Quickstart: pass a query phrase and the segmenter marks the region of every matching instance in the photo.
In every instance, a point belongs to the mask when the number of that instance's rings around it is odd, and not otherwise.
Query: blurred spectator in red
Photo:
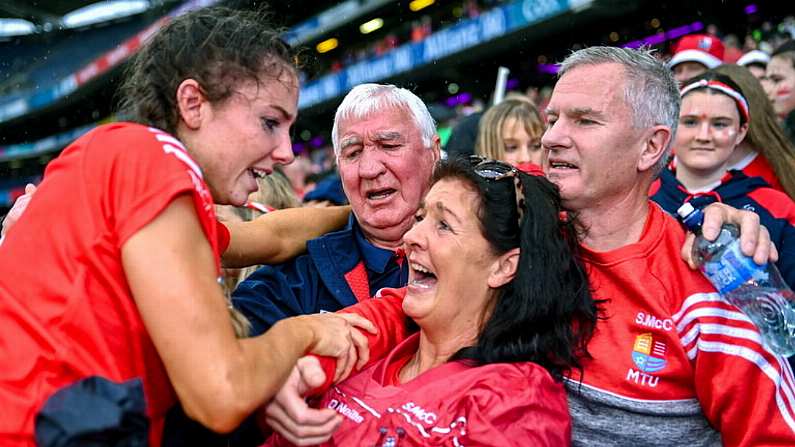
[[[469,18],[474,18],[479,16],[481,11],[477,1],[475,0],[466,0],[464,3],[464,7],[466,14]]]
[[[770,60],[770,56],[766,53],[760,50],[753,50],[746,53],[736,61],[737,65],[744,66],[763,84],[766,82],[766,69],[767,65]]]
[[[735,63],[743,55],[743,51],[740,47],[739,40],[737,36],[733,34],[729,34],[724,38],[722,43],[724,44],[725,50],[723,60],[724,63]]]
[[[722,42],[716,37],[710,35],[700,34],[694,34],[685,36],[677,42],[674,48],[674,55],[668,63],[668,65],[673,71],[675,79],[681,83],[720,65],[724,56],[724,47]]]
[[[418,42],[424,39],[429,36],[432,32],[432,24],[430,16],[425,15],[418,21],[413,22],[411,32],[411,38],[412,42]]]

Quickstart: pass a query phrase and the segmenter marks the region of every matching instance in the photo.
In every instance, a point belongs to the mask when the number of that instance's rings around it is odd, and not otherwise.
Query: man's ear
[[[520,252],[519,248],[514,248],[500,256],[494,261],[492,271],[487,280],[488,286],[492,288],[498,288],[510,282],[515,276],[518,266],[520,256]]]
[[[656,165],[660,158],[666,155],[666,148],[672,136],[670,127],[662,125],[658,125],[651,128],[644,144],[643,150],[638,161],[638,170],[642,172],[648,170]]]
[[[177,89],[176,96],[177,106],[179,113],[179,117],[186,127],[192,130],[196,130],[200,127],[202,119],[203,106],[206,102],[206,98],[203,93],[201,88],[197,81],[189,78],[182,81]]]
[[[433,151],[434,164],[438,162],[440,158],[441,151],[441,147],[440,138],[438,135],[434,135],[431,146],[431,150]]]

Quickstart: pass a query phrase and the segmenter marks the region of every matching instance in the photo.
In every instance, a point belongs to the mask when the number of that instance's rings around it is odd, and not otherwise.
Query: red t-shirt
[[[571,444],[571,425],[564,386],[539,365],[529,362],[497,363],[474,367],[459,361],[448,362],[430,369],[402,384],[396,379],[397,371],[417,352],[420,334],[414,333],[387,356],[325,392],[318,404],[319,408],[332,408],[344,417],[341,425],[323,446],[386,446],[407,447],[430,446],[566,446]],[[271,447],[293,445],[276,433],[262,447]],[[405,288],[394,291],[403,296]]]
[[[19,222],[9,232],[0,251],[0,355],[4,360],[0,372],[0,445],[34,445],[34,418],[47,399],[59,390],[87,377],[99,376],[118,383],[139,377],[142,381],[150,420],[150,445],[159,446],[165,412],[175,403],[175,396],[161,361],[145,328],[129,289],[121,261],[121,248],[128,239],[157,216],[179,195],[192,194],[200,222],[217,258],[217,241],[212,199],[198,167],[177,139],[159,130],[131,123],[115,123],[98,127],[71,144],[46,169],[44,179]]]
[[[775,172],[766,157],[760,153],[755,153],[729,168],[734,169],[742,170],[744,174],[750,177],[761,177],[773,188],[781,192],[785,192]]]

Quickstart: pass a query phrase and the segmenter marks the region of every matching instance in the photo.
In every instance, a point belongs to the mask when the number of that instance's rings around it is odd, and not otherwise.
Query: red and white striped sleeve
[[[689,296],[674,317],[679,336],[694,369],[695,390],[705,414],[712,425],[721,433],[724,446],[795,445],[795,380],[787,359],[774,354],[763,345],[759,331],[746,315],[715,293],[697,293]]]

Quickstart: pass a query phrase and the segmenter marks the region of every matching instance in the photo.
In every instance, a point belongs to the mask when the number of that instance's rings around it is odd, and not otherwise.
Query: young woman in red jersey
[[[681,89],[682,103],[678,128],[674,145],[676,153],[676,164],[661,173],[657,189],[653,188],[651,198],[668,212],[675,215],[678,208],[686,201],[700,209],[714,202],[722,202],[737,208],[755,212],[769,232],[781,255],[777,264],[787,284],[795,285],[795,203],[784,193],[774,189],[761,177],[752,177],[731,166],[732,155],[743,141],[756,118],[751,114],[748,100],[743,90],[728,77],[712,70],[687,82]]]
[[[228,305],[218,281],[220,250],[212,203],[242,205],[257,186],[256,178],[293,159],[289,131],[297,112],[298,82],[291,51],[259,14],[208,7],[175,18],[154,36],[135,57],[122,91],[123,105],[135,122],[103,124],[72,143],[46,168],[45,177],[18,223],[10,229],[0,251],[0,382],[0,444],[7,446],[98,444],[160,446],[165,412],[179,400],[188,415],[215,431],[230,431],[275,393],[298,358],[309,352],[347,357],[359,334],[351,332],[354,325],[369,327],[366,321],[330,315],[289,318],[262,336],[238,340],[227,310]],[[277,237],[268,240],[280,249]]]

